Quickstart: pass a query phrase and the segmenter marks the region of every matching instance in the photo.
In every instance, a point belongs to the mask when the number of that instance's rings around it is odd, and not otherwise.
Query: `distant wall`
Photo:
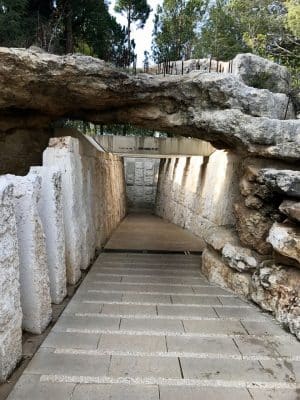
[[[158,173],[160,160],[156,158],[153,159],[149,158],[124,158],[125,166],[126,186],[127,202],[129,209],[153,209],[154,211],[157,186]]]
[[[42,165],[42,154],[48,145],[49,139],[53,134],[51,130],[44,129],[34,130],[24,130],[19,129],[11,131],[5,133],[0,131],[0,175],[8,173],[18,175],[26,175],[32,165]]]
[[[234,225],[235,221],[233,206],[235,199],[239,195],[238,184],[238,178],[240,161],[238,157],[230,153],[223,151],[216,151],[209,157],[194,157],[165,159],[161,160],[159,176],[156,209],[156,213],[160,216],[176,224],[189,230],[198,236],[203,236],[207,228],[214,225]]]

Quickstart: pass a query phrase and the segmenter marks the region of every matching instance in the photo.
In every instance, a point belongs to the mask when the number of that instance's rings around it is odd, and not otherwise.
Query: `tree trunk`
[[[65,50],[66,54],[73,53],[74,51],[73,29],[72,22],[72,7],[70,1],[71,0],[66,0],[65,5]]]
[[[127,62],[127,66],[129,67],[131,63],[131,9],[129,6],[127,17],[127,22],[128,40],[128,49]]]

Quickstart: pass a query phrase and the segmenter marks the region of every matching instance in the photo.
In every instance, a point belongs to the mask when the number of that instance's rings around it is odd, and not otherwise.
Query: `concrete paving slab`
[[[188,333],[210,334],[213,335],[217,334],[230,335],[247,335],[246,331],[240,322],[241,321],[214,320],[205,320],[201,321],[191,320],[184,320],[183,322],[185,330]]]
[[[107,384],[103,385],[91,384],[81,384],[76,386],[73,395],[72,400],[139,400],[159,400],[159,395],[158,386],[150,385],[117,385],[119,384],[111,385]]]
[[[289,333],[285,332],[280,324],[272,321],[243,321],[243,325],[249,334],[254,335],[265,335],[270,336],[274,335],[285,336],[289,337],[290,335]]]
[[[92,282],[87,285],[87,289],[91,289],[92,290],[96,288],[96,290],[115,291],[125,293],[129,292],[136,293],[148,293],[161,294],[159,293],[165,294],[170,293],[175,294],[179,293],[186,294],[194,294],[192,287],[185,286],[163,285],[142,285],[138,283],[137,284],[115,283],[101,283],[97,282]],[[207,288],[208,292],[210,288]]]
[[[194,353],[213,354],[223,356],[227,355],[239,357],[242,356],[234,342],[231,338],[212,338],[190,337],[178,337],[166,336],[166,340],[167,346],[169,352],[188,353]]]
[[[217,305],[221,305],[221,303],[218,297],[216,296],[191,296],[173,295],[171,296],[172,300],[172,304],[189,304],[208,305],[212,306]]]
[[[59,320],[54,327],[52,331],[55,332],[64,332],[70,329],[84,330],[89,329],[91,330],[96,329],[103,330],[107,329],[114,330],[118,330],[120,322],[120,318],[116,317],[105,317],[100,315],[98,318],[85,316],[84,317],[76,316],[63,315]]]
[[[55,384],[47,382],[40,382],[40,375],[23,374],[17,384],[7,399],[8,400],[70,400],[74,389],[76,385],[71,383]]]
[[[154,336],[132,335],[118,335],[108,334],[110,335],[102,334],[101,337],[98,348],[101,350],[110,351],[117,351],[140,352],[167,352],[165,337],[163,336]]]
[[[215,310],[217,314],[220,318],[235,318],[245,320],[256,320],[268,321],[271,319],[270,314],[267,314],[262,312],[257,308],[258,309],[252,308],[247,309],[239,308],[233,308],[227,307],[225,308],[218,308]]]
[[[148,315],[153,316],[157,315],[156,307],[155,305],[151,306],[133,305],[125,305],[119,304],[121,305],[111,304],[104,304],[102,310],[102,314],[107,314],[120,316],[131,315]]]
[[[236,389],[228,388],[194,387],[186,387],[160,386],[160,400],[224,400],[251,400],[251,397],[247,389]]]
[[[171,378],[176,379],[181,379],[181,373],[179,363],[177,358],[145,357],[112,356],[111,362],[109,370],[109,376],[113,377],[140,378],[162,378],[167,379]]]
[[[125,302],[132,302],[143,303],[143,302],[156,304],[158,303],[171,304],[171,297],[170,295],[166,295],[160,294],[162,295],[144,294],[133,294],[127,293],[123,295],[122,300]]]
[[[100,338],[100,334],[91,334],[75,333],[55,332],[51,332],[43,343],[41,347],[55,348],[72,349],[96,349]]]
[[[56,354],[48,349],[43,348],[38,351],[26,370],[26,372],[30,374],[49,375],[74,376],[80,377],[83,376],[107,376],[110,363],[110,356],[91,356],[79,354]]]
[[[287,380],[289,382],[293,382],[294,376],[292,372],[282,364],[279,368],[276,363],[268,364],[269,368],[267,369],[262,366],[259,361],[243,360],[235,360],[213,359],[185,358],[180,358],[184,378],[204,380],[216,380],[228,382],[244,382],[256,384],[261,383],[271,383],[276,384],[283,379]]]
[[[159,316],[169,316],[176,317],[180,319],[182,319],[185,317],[208,317],[215,318],[218,316],[217,315],[213,308],[211,307],[202,308],[190,306],[178,306],[174,304],[174,305],[167,306],[159,305],[157,307],[157,311]]]
[[[299,400],[300,396],[300,392],[299,389],[286,389],[282,390],[278,389],[252,389],[252,388],[248,390],[251,394],[253,399],[256,400]]]
[[[146,332],[146,331],[163,332],[167,332],[184,333],[182,322],[179,320],[174,320],[160,319],[158,320],[137,318],[133,319],[123,318],[121,320],[120,330],[129,331],[127,330]]]

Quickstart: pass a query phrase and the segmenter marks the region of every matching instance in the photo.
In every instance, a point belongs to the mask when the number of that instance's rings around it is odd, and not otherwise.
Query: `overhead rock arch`
[[[29,50],[0,48],[0,85],[2,94],[0,104],[0,130],[6,131],[15,128],[41,128],[60,118],[75,118],[97,123],[129,123],[144,127],[202,139],[210,142],[218,148],[235,149],[239,152],[267,157],[284,159],[292,161],[299,158],[300,148],[300,121],[295,119],[295,111],[286,93],[275,93],[266,89],[257,89],[246,85],[247,75],[244,64],[249,62],[249,54],[243,64],[240,56],[234,65],[236,74],[223,74],[195,71],[189,74],[163,77],[154,75],[140,74],[135,76],[126,74],[99,60],[89,57],[78,55],[56,56],[35,49]],[[251,74],[256,67],[258,77],[261,70],[261,81],[258,85],[263,87],[267,67],[273,74],[275,92],[288,84],[288,74],[284,67],[280,67],[266,60],[253,57]],[[270,88],[270,77],[267,86]]]

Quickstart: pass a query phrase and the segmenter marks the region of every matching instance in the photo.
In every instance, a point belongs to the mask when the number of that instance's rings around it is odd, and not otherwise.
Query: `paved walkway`
[[[263,400],[267,399],[286,400],[300,399],[300,354],[300,344],[269,317],[251,304],[243,301],[231,293],[208,283],[200,271],[200,256],[189,255],[114,253],[102,253],[94,265],[74,297],[29,365],[8,400],[202,400]]]
[[[204,250],[204,241],[187,231],[154,215],[137,213],[132,213],[125,218],[109,240],[105,247],[106,249],[115,250],[123,250],[127,251],[138,250],[148,250],[165,252],[166,251],[182,252],[186,251],[197,252]]]

